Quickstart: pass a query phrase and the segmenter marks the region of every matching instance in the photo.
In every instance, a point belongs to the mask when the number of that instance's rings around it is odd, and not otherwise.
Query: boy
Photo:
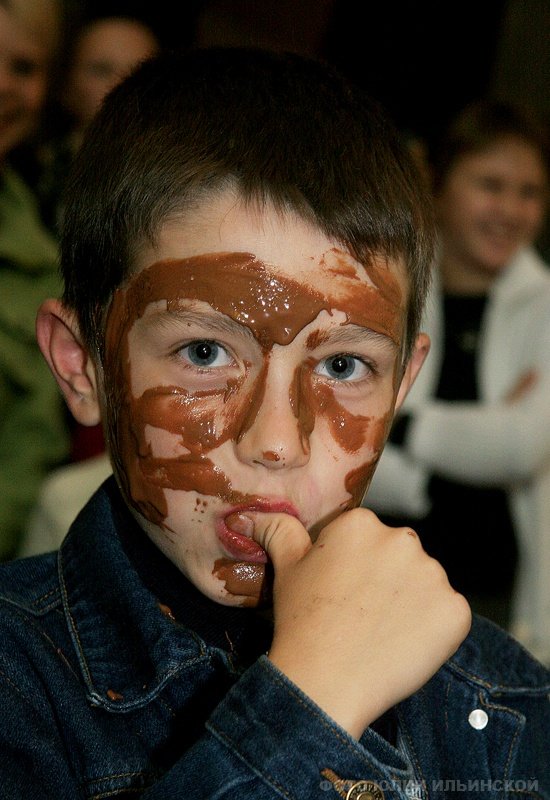
[[[13,563],[3,570],[1,780],[8,797],[280,798],[441,796],[451,781],[498,795],[504,780],[550,797],[547,749],[549,674],[500,631],[478,619],[467,639],[471,618],[465,599],[451,588],[441,567],[424,553],[413,530],[388,528],[359,505],[383,446],[394,411],[403,402],[430,345],[417,330],[431,257],[431,212],[397,137],[376,106],[322,65],[289,55],[215,49],[155,58],[112,92],[86,138],[69,187],[63,246],[64,299],[47,301],[38,312],[38,341],[76,419],[91,426],[103,418],[114,473],[79,516],[58,553]],[[509,677],[500,668],[511,661]]]

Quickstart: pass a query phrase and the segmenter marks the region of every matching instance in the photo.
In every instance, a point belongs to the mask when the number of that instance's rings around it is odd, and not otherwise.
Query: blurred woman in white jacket
[[[533,247],[544,220],[548,188],[548,155],[544,133],[525,112],[508,104],[495,101],[474,103],[454,120],[434,157],[434,193],[440,236],[432,289],[422,329],[431,336],[431,352],[393,428],[364,503],[390,524],[410,524],[419,532],[426,550],[441,561],[454,585],[468,597],[474,609],[507,628],[542,660],[550,664],[550,269]]]

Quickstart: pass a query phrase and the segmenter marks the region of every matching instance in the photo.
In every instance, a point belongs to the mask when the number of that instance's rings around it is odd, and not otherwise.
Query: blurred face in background
[[[81,33],[76,46],[65,93],[65,104],[83,128],[86,126],[97,110],[106,94],[142,61],[155,54],[160,47],[152,31],[139,21],[119,18],[111,18],[94,21]]]
[[[533,243],[540,231],[545,214],[548,177],[542,155],[533,144],[514,136],[507,136],[497,140],[485,149],[460,155],[452,165],[436,197],[436,205],[439,227],[442,239],[443,260],[477,277],[488,285],[508,263],[522,245]]]
[[[0,160],[4,159],[11,150],[23,142],[35,129],[44,103],[48,86],[50,67],[56,36],[53,30],[55,23],[48,10],[53,11],[52,5],[44,0],[41,8],[32,2],[0,3]]]

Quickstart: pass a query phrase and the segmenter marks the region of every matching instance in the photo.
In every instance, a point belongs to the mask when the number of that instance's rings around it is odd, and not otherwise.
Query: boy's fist
[[[371,511],[362,508],[347,512],[326,526],[313,545],[306,530],[296,518],[283,514],[246,513],[254,522],[253,538],[266,550],[274,566],[274,637],[269,656],[275,665],[353,736],[359,737],[367,726],[390,707],[418,690],[456,650],[467,635],[471,624],[471,613],[467,601],[451,587],[442,566],[424,551],[417,535],[411,529],[386,527]]]

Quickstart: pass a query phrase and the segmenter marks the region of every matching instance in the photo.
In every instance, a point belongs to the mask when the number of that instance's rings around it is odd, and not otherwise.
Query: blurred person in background
[[[57,243],[40,221],[35,196],[8,160],[12,151],[32,136],[39,124],[58,53],[63,23],[62,7],[54,0],[0,0],[0,560],[5,560],[14,555],[42,479],[52,467],[64,459],[68,451],[68,439],[63,402],[55,384],[44,367],[35,337],[35,320],[37,308],[46,296],[59,294],[61,286],[57,273]]]
[[[87,16],[73,24],[64,56],[64,75],[52,104],[36,156],[38,163],[35,167],[37,174],[34,180],[35,189],[40,199],[43,219],[54,233],[60,232],[63,190],[68,171],[86,129],[106,94],[142,61],[156,53],[161,46],[157,35],[147,23],[136,17],[101,14],[97,16]]]
[[[550,270],[534,246],[545,217],[549,179],[547,133],[528,109],[497,100],[479,100],[466,107],[452,122],[432,154],[433,183],[439,238],[432,290],[422,327],[430,336],[433,345],[424,369],[397,418],[365,502],[391,525],[410,524],[416,528],[427,551],[442,563],[456,589],[466,595],[473,609],[511,631],[544,662],[550,663],[550,355]]]
[[[40,199],[43,219],[55,235],[59,233],[62,220],[62,205],[64,185],[72,162],[86,129],[108,92],[140,63],[160,50],[160,42],[152,28],[136,17],[102,15],[86,19],[78,26],[68,49],[66,76],[60,94],[61,107],[58,111],[58,131],[38,147],[39,175],[34,187]],[[67,412],[66,421],[70,431],[70,450],[68,462],[46,475],[17,552],[18,555],[32,555],[57,548],[77,513],[104,479],[112,472],[106,452],[102,425],[89,427],[78,424]]]

